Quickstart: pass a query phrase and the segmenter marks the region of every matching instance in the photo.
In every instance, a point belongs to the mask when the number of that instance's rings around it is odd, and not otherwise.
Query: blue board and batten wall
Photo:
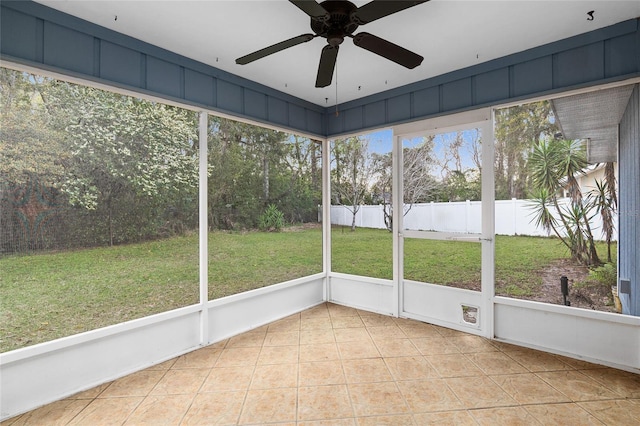
[[[405,122],[472,109],[624,79],[640,75],[640,33],[638,19],[633,19],[608,27],[405,86],[339,105],[340,114],[336,117],[334,108],[322,107],[256,83],[30,1],[2,1],[1,6],[1,54],[3,59],[160,97],[234,116],[274,125],[306,134],[326,137],[384,127]]]
[[[640,85],[636,84],[629,101],[619,127],[619,184],[620,190],[618,210],[619,236],[618,252],[619,256],[619,293],[623,308],[623,313],[640,316],[640,249],[639,245],[640,237],[640,166],[640,103]]]

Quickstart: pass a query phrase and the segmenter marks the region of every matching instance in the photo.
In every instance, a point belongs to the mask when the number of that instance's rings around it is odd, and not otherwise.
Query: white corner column
[[[481,179],[482,220],[481,229],[482,234],[481,241],[482,258],[481,273],[482,310],[483,314],[481,330],[485,337],[494,338],[494,308],[495,286],[495,191],[494,182],[495,178],[494,167],[494,132],[495,114],[493,108],[481,129],[482,135],[482,155],[481,162],[482,166]]]
[[[330,171],[330,141],[325,138],[322,142],[322,229],[323,247],[322,251],[323,261],[323,273],[325,277],[323,288],[323,296],[325,301],[329,301],[331,297],[331,289],[330,276],[332,268],[331,255],[331,194]]]
[[[207,303],[208,303],[208,113],[202,110],[199,114],[199,204],[199,267],[200,311],[200,344],[204,346],[209,343],[209,323]]]
[[[404,257],[403,250],[403,236],[402,232],[403,228],[403,155],[402,138],[394,134],[392,138],[393,142],[392,149],[392,227],[393,241],[392,245],[393,259],[393,298],[393,316],[398,317],[400,313],[404,311],[402,304],[404,299],[402,282],[404,273],[403,270]]]

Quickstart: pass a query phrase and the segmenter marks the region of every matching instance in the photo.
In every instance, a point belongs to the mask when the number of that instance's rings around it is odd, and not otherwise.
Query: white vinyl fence
[[[464,202],[424,203],[412,205],[408,212],[404,217],[404,228],[414,230],[424,230],[446,232],[481,233],[481,201],[465,201]],[[495,205],[495,233],[501,235],[550,236],[546,231],[535,226],[534,211],[530,200],[510,199],[512,200],[496,200]],[[362,205],[356,216],[356,227],[385,229],[383,205]],[[331,225],[338,225],[351,226],[353,216],[349,206],[333,205],[331,209]],[[604,240],[600,216],[596,215],[590,222],[591,228],[595,238]],[[559,201],[561,207],[568,205],[569,199],[563,199]],[[615,225],[617,230],[617,218],[615,218]]]

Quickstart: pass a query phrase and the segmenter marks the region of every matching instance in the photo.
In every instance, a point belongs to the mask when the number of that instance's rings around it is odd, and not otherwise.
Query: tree
[[[66,174],[60,189],[67,195],[71,205],[88,210],[99,210],[106,215],[109,245],[116,243],[115,216],[126,214],[133,206],[155,208],[164,200],[174,199],[188,193],[197,194],[198,177],[196,131],[196,117],[194,113],[183,109],[92,88],[57,82],[49,94],[48,102],[51,108],[65,111],[66,123],[66,147],[72,154],[63,164]],[[127,230],[120,228],[120,235],[117,239],[122,242],[141,238],[145,231],[132,228]],[[124,220],[117,223],[122,226]]]
[[[360,137],[352,137],[335,141],[332,145],[332,151],[335,167],[332,171],[332,193],[337,204],[343,204],[352,214],[352,220],[351,231],[355,231],[356,216],[361,206],[370,195],[370,187],[373,169],[373,165],[371,160],[371,156],[368,150],[368,141]]]
[[[439,186],[432,174],[432,170],[434,163],[433,152],[433,136],[427,137],[416,147],[403,149],[403,217],[407,214],[415,203],[426,202],[430,199],[434,190]],[[388,230],[392,230],[393,223],[392,192],[392,153],[385,154],[373,154],[374,171],[377,177],[375,188],[383,204],[383,211],[385,224]]]
[[[249,228],[258,227],[261,214],[272,205],[282,212],[286,222],[302,222],[316,219],[321,190],[321,169],[317,166],[320,157],[318,144],[308,139],[227,119],[212,117],[210,121],[209,152],[210,177],[209,182],[209,200],[210,222],[214,227],[226,229]]]
[[[605,165],[605,174],[604,179],[595,182],[596,188],[587,194],[588,202],[593,209],[601,216],[603,231],[607,245],[607,262],[612,263],[611,247],[614,231],[615,233],[614,218],[617,208],[617,199],[616,182],[613,162],[607,162]]]
[[[533,205],[536,225],[541,227],[549,232],[553,232],[565,245],[569,249],[573,259],[585,265],[600,265],[600,261],[596,249],[592,232],[590,227],[591,213],[593,206],[585,202],[576,178],[587,165],[585,147],[580,141],[548,139],[540,142],[535,146],[529,162],[534,193]],[[559,195],[564,188],[569,192],[570,204],[567,208],[561,208],[558,201]]]
[[[495,122],[495,177],[496,199],[526,198],[531,190],[527,162],[533,146],[542,140],[549,139],[559,132],[551,106],[550,101],[541,101],[499,110],[496,111]]]

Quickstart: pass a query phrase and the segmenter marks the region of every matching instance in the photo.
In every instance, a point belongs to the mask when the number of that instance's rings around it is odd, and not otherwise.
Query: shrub
[[[265,211],[259,218],[259,226],[260,230],[265,231],[273,231],[277,232],[281,230],[284,225],[284,214],[278,209],[276,205],[270,204]]]

